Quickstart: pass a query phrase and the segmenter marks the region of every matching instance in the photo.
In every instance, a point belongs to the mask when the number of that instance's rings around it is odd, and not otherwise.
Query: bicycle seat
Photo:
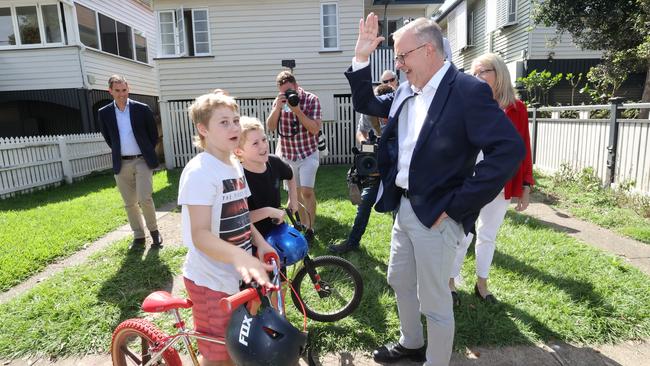
[[[164,312],[174,309],[183,308],[189,308],[193,306],[192,300],[173,297],[168,291],[157,291],[148,295],[143,302],[141,307],[143,311],[151,313]]]

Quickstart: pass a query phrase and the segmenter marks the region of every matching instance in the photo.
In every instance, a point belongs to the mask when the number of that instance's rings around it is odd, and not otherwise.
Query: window
[[[98,36],[98,29],[96,21],[96,16],[95,12],[77,3],[75,3],[76,8],[79,32],[81,42],[85,45],[94,48],[99,49]]]
[[[324,50],[338,50],[339,46],[338,35],[338,7],[337,3],[323,3],[321,6],[321,33],[322,39],[321,48]]]
[[[160,37],[160,56],[202,56],[211,55],[209,18],[207,9],[184,9],[183,7],[173,10],[167,10],[158,12],[159,29]]]
[[[379,35],[385,37],[385,40],[381,44],[382,47],[393,47],[394,43],[393,36],[392,34],[400,27],[403,21],[400,19],[396,20],[387,20],[385,23],[383,20],[379,20]]]
[[[139,31],[134,31],[135,51],[136,60],[141,62],[148,63],[147,45],[147,41],[143,33]]]
[[[5,46],[9,46],[16,45],[16,39],[14,31],[12,17],[11,12],[11,8],[7,7],[5,8],[0,8],[0,47]]]
[[[507,17],[507,23],[515,23],[516,21],[516,15],[517,1],[515,0],[508,0]]]
[[[475,33],[474,33],[476,28],[475,19],[475,12],[473,11],[468,14],[467,25],[468,28],[467,33],[467,46],[472,46],[474,45],[475,37]]]
[[[143,32],[135,30],[131,27],[108,16],[89,9],[76,3],[76,8],[79,27],[80,40],[85,45],[109,53],[133,60],[148,63],[147,45],[147,41]]]
[[[53,4],[16,6],[10,6],[0,7],[0,47],[23,46],[36,46],[64,44],[61,12],[58,4]]]

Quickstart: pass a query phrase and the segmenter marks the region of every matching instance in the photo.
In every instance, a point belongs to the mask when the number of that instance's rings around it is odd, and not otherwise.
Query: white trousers
[[[408,199],[402,197],[396,219],[392,231],[390,258],[388,268],[388,282],[395,292],[400,323],[400,344],[407,348],[419,348],[424,345],[423,326],[421,320],[421,314],[426,317],[428,343],[426,353],[427,360],[424,366],[447,366],[451,356],[454,334],[454,321],[452,301],[448,285],[452,264],[463,233],[462,227],[449,217],[434,228],[425,227],[416,216]]]
[[[505,198],[504,194],[502,191],[496,198],[481,209],[476,228],[477,238],[475,246],[476,272],[477,277],[488,278],[489,274],[489,270],[493,259],[495,248],[495,242],[498,231],[504,220],[505,215],[511,200]],[[450,278],[456,278],[460,273],[465,256],[473,238],[473,234],[469,232],[462,241],[458,248],[454,262]]]

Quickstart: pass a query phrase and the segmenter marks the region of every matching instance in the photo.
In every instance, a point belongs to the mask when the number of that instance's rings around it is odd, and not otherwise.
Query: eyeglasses
[[[496,71],[493,69],[485,69],[474,73],[474,76],[478,77],[482,77],[483,75],[489,73],[487,72]]]
[[[382,79],[382,83],[386,84],[389,83],[394,82],[396,80],[394,77],[389,79],[383,80]]]
[[[426,43],[409,51],[396,55],[394,58],[395,63],[405,64],[405,57],[409,54],[427,45]]]

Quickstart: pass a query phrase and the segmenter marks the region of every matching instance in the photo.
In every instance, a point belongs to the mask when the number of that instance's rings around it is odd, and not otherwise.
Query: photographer
[[[308,227],[304,235],[310,243],[314,238],[314,224],[317,204],[314,189],[316,173],[319,165],[318,136],[322,124],[320,102],[317,96],[300,88],[293,74],[288,71],[282,71],[277,75],[276,80],[279,93],[274,102],[271,113],[266,121],[269,134],[277,129],[279,137],[279,147],[277,154],[292,167],[298,188],[298,199],[302,206],[299,211],[302,222]]]
[[[329,246],[330,252],[337,254],[342,254],[359,248],[361,238],[365,232],[369,219],[370,214],[377,197],[380,179],[378,172],[370,174],[369,176],[361,176],[355,166],[354,170],[357,179],[362,181],[361,185],[363,188],[361,195],[361,201],[358,206],[356,216],[351,230],[346,240],[338,244]],[[358,124],[356,135],[357,141],[361,144],[378,144],[377,137],[381,136],[381,131],[385,125],[387,120],[386,118],[375,117],[361,114]],[[378,96],[394,92],[394,89],[389,82],[378,85],[373,92]],[[384,74],[390,72],[388,69]],[[355,163],[359,160],[355,159]]]

